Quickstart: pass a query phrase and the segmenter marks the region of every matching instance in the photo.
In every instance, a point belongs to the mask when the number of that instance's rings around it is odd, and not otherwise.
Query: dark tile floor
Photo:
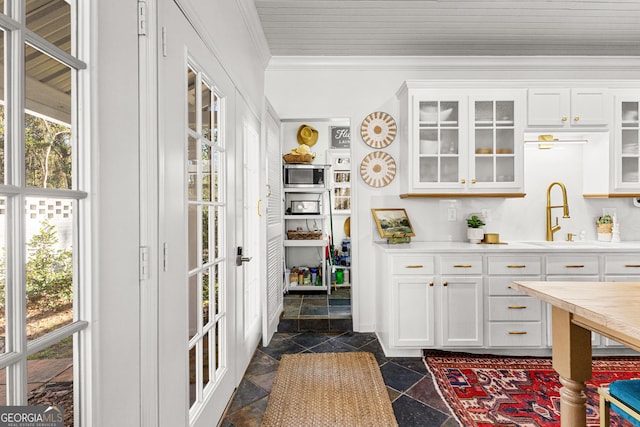
[[[285,333],[277,332],[268,347],[258,347],[229,407],[225,416],[219,425],[223,427],[247,427],[260,426],[280,359],[282,354],[368,351],[375,356],[381,369],[398,423],[400,427],[453,427],[459,425],[436,390],[432,379],[421,358],[386,358],[374,334],[349,332],[335,333],[329,332],[321,333],[317,332]]]
[[[349,288],[337,288],[329,295],[325,292],[314,292],[308,291],[290,292],[284,296],[284,312],[278,327],[278,332],[298,332],[305,331],[342,332],[352,330],[351,297]]]

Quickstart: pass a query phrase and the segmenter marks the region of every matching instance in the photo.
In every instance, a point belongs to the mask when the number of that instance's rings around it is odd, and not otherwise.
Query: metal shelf
[[[328,243],[328,239],[320,239],[318,240],[284,240],[283,242],[285,247],[325,247]]]

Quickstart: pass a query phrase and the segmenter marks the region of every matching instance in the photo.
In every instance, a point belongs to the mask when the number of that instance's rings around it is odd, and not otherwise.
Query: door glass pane
[[[222,140],[221,135],[221,131],[220,127],[221,123],[220,113],[221,105],[221,98],[214,93],[213,96],[213,104],[212,119],[213,121],[211,133],[211,141],[215,144],[221,144]]]
[[[27,257],[26,268],[27,332],[27,340],[32,340],[52,331],[73,321],[72,303],[73,299],[73,265],[72,261],[73,225],[73,201],[48,198],[27,198],[25,202],[26,248],[25,253]]]
[[[622,127],[637,127],[639,122],[639,107],[640,103],[636,102],[622,102]]]
[[[217,203],[222,201],[221,192],[222,188],[218,185],[221,177],[221,153],[216,150],[215,149],[212,153],[210,173],[213,181],[210,185],[213,187],[210,190],[212,194],[211,198],[207,199]]]
[[[440,182],[457,182],[459,176],[458,165],[459,165],[457,156],[455,157],[447,157],[441,159],[441,169]]]
[[[488,157],[484,157],[476,156],[476,161],[475,168],[476,178],[477,182],[494,182],[493,161],[493,157],[489,155]]]
[[[211,119],[213,110],[212,99],[212,92],[210,88],[206,85],[202,84],[201,90],[202,102],[202,109],[201,107],[202,115],[202,134],[205,139],[211,140]]]
[[[202,145],[201,161],[202,167],[202,197],[201,195],[203,201],[211,201],[212,194],[211,193],[211,171],[212,167],[211,150],[211,146],[203,140]]]
[[[199,207],[195,204],[189,204],[188,209],[188,268],[190,271],[195,269],[198,265],[198,260],[200,256],[198,248],[199,238],[198,227],[199,219]]]
[[[197,131],[196,99],[196,73],[188,67],[187,74],[187,102],[188,122],[188,126],[190,130]]]
[[[197,398],[197,345],[194,345],[189,351],[189,400],[190,406],[196,402]]]
[[[187,156],[187,171],[188,175],[187,179],[188,183],[188,200],[193,201],[198,200],[198,162],[199,164],[197,145],[197,139],[190,136],[188,137]]]
[[[72,145],[73,137],[70,126],[71,120],[71,70],[63,64],[27,45],[25,46],[26,68],[25,153],[26,183],[31,187],[66,189],[72,188]]]
[[[202,243],[202,266],[210,262],[210,249],[209,245],[210,243],[209,228],[210,216],[209,212],[210,212],[209,206],[203,204],[201,219],[202,223],[201,227]]]
[[[498,157],[496,160],[496,182],[515,182],[515,160],[513,156],[507,156],[505,157]]]
[[[431,183],[438,182],[439,171],[438,170],[438,161],[437,157],[421,157],[419,161],[419,178],[420,182]]]
[[[5,164],[6,160],[5,151],[5,122],[5,92],[3,89],[0,93],[0,184],[6,184],[5,170],[6,170]],[[5,81],[4,71],[5,67],[5,60],[4,55],[0,55],[0,83]],[[4,31],[0,31],[0,48],[4,49],[5,35]]]
[[[492,124],[494,118],[493,105],[493,101],[475,101],[475,118],[476,126],[481,126],[487,124]]]
[[[188,293],[189,315],[189,321],[188,323],[189,331],[188,333],[189,339],[193,338],[197,332],[197,312],[198,290],[197,275],[193,275],[189,277],[188,286]]]
[[[635,183],[640,182],[639,157],[622,157],[622,182],[627,183]]]
[[[27,364],[27,373],[28,405],[37,406],[48,406],[53,405],[58,406],[62,413],[54,412],[54,421],[63,421],[64,426],[74,426],[74,408],[73,337],[70,336],[49,347],[28,357]]]
[[[0,197],[0,353],[4,353],[6,350],[6,334],[7,326],[6,321],[7,283],[7,263],[6,228],[7,220],[6,209],[7,199],[4,197]],[[1,384],[6,384],[4,382],[0,384],[0,393],[4,393],[5,390]],[[6,401],[0,395],[0,406]]]
[[[211,377],[210,373],[211,363],[211,355],[210,348],[211,350],[211,345],[210,332],[204,335],[203,344],[202,370],[203,376],[203,388],[207,386],[210,381]]]
[[[202,282],[202,309],[203,327],[209,323],[210,319],[210,282],[211,278],[208,269],[203,273]]]
[[[68,1],[64,0],[32,0],[26,2],[26,22],[27,28],[40,36],[67,53],[71,53],[71,7]]]
[[[496,154],[513,154],[515,145],[514,130],[513,128],[505,129],[499,127],[496,131]]]
[[[513,125],[515,116],[514,111],[515,105],[514,101],[496,101],[496,122],[498,126],[506,126]]]

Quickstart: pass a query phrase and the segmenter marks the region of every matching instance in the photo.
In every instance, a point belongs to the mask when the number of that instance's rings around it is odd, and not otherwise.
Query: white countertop
[[[439,242],[414,241],[402,244],[388,244],[382,241],[374,242],[374,244],[387,252],[424,251],[447,252],[486,252],[490,253],[501,252],[528,252],[532,253],[567,252],[611,253],[640,251],[640,241],[625,241],[617,243],[594,241],[580,241],[570,242],[562,241],[548,242],[544,241],[506,242],[499,244],[477,244],[466,242],[447,241]]]

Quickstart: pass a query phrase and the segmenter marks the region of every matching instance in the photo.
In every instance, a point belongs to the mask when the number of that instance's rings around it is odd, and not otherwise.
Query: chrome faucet
[[[563,218],[569,218],[569,208],[568,206],[566,189],[565,185],[560,182],[554,182],[549,185],[547,192],[546,220],[546,241],[553,241],[554,233],[562,228],[558,225],[558,217],[556,217],[556,224],[552,227],[551,218],[551,212],[552,208],[563,208]],[[551,206],[551,190],[555,185],[559,186],[562,192],[563,201],[563,205]]]

